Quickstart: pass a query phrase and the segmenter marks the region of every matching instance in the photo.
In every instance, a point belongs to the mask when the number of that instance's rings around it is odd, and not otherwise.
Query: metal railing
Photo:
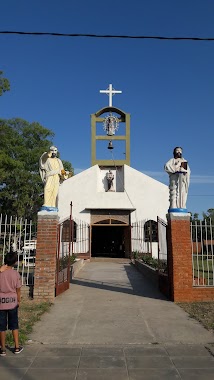
[[[132,253],[146,254],[150,254],[156,256],[157,256],[157,244],[158,240],[157,231],[157,222],[153,220],[150,220],[147,219],[143,220],[132,223],[131,228],[131,249]]]
[[[131,228],[131,249],[132,253],[147,253],[151,254],[152,252],[152,250],[150,242],[146,242],[145,239],[144,225],[147,220],[142,220],[140,221],[139,221],[132,223]]]
[[[9,217],[1,214],[0,217],[0,265],[4,264],[5,255],[10,251],[16,251],[18,259],[17,264],[15,267],[19,272],[21,276],[23,285],[33,285],[33,276],[35,263],[36,247],[36,226],[32,222],[22,218],[13,217]],[[29,241],[35,243],[29,245]]]
[[[87,253],[89,253],[90,245],[90,234],[89,225],[87,222],[74,218],[72,226],[73,230],[72,252],[75,255]]]
[[[192,258],[193,280],[193,286],[210,287],[214,287],[214,225],[212,223],[211,218],[208,222],[207,220],[201,221],[196,221],[193,223],[191,223],[192,251]]]
[[[158,217],[157,216],[158,235],[158,264],[159,272],[164,272],[166,275],[167,273],[168,258],[167,249],[167,223],[162,219]]]

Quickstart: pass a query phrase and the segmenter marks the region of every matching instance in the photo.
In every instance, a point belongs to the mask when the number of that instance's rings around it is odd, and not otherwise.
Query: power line
[[[0,34],[5,34],[26,35],[45,36],[72,37],[76,37],[97,38],[108,38],[129,39],[145,39],[166,40],[180,40],[199,41],[214,41],[214,37],[175,37],[157,36],[153,36],[131,35],[113,35],[91,34],[69,33],[44,32],[36,32],[14,31],[0,31]]]
[[[211,194],[206,194],[202,195],[204,194],[196,195],[190,195],[190,194],[187,196],[191,197],[189,196],[201,197],[199,196],[204,197],[214,197],[214,193],[213,195]]]

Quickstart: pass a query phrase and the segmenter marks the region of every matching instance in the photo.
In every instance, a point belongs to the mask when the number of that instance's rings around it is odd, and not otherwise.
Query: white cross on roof
[[[119,91],[113,89],[112,84],[109,84],[109,86],[107,90],[100,90],[100,93],[104,93],[108,95],[109,97],[109,107],[112,107],[112,97],[113,95],[118,93],[122,93],[123,92],[119,90]]]

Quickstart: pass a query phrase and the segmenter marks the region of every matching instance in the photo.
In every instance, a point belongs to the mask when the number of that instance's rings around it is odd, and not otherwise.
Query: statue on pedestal
[[[39,169],[41,178],[44,184],[44,203],[41,210],[50,211],[58,211],[57,204],[57,199],[59,188],[60,183],[71,176],[71,173],[64,170],[62,162],[57,156],[58,149],[54,146],[50,146],[49,152],[44,152],[40,158],[39,163]]]
[[[169,196],[170,206],[169,211],[173,212],[180,211],[187,212],[186,205],[187,198],[190,179],[190,169],[188,163],[182,156],[182,147],[175,147],[173,151],[174,158],[172,158],[166,163],[164,167],[165,171],[169,174],[169,182],[170,198]]]
[[[111,171],[110,169],[109,172],[106,173],[106,175],[108,186],[107,192],[110,191],[115,191],[113,185],[114,176],[112,172]]]

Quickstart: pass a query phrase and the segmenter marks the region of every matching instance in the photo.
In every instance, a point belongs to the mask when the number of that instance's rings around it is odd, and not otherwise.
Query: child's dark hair
[[[5,257],[4,262],[6,265],[11,266],[15,265],[15,264],[17,261],[17,253],[15,252],[11,252],[11,251],[7,253]]]

